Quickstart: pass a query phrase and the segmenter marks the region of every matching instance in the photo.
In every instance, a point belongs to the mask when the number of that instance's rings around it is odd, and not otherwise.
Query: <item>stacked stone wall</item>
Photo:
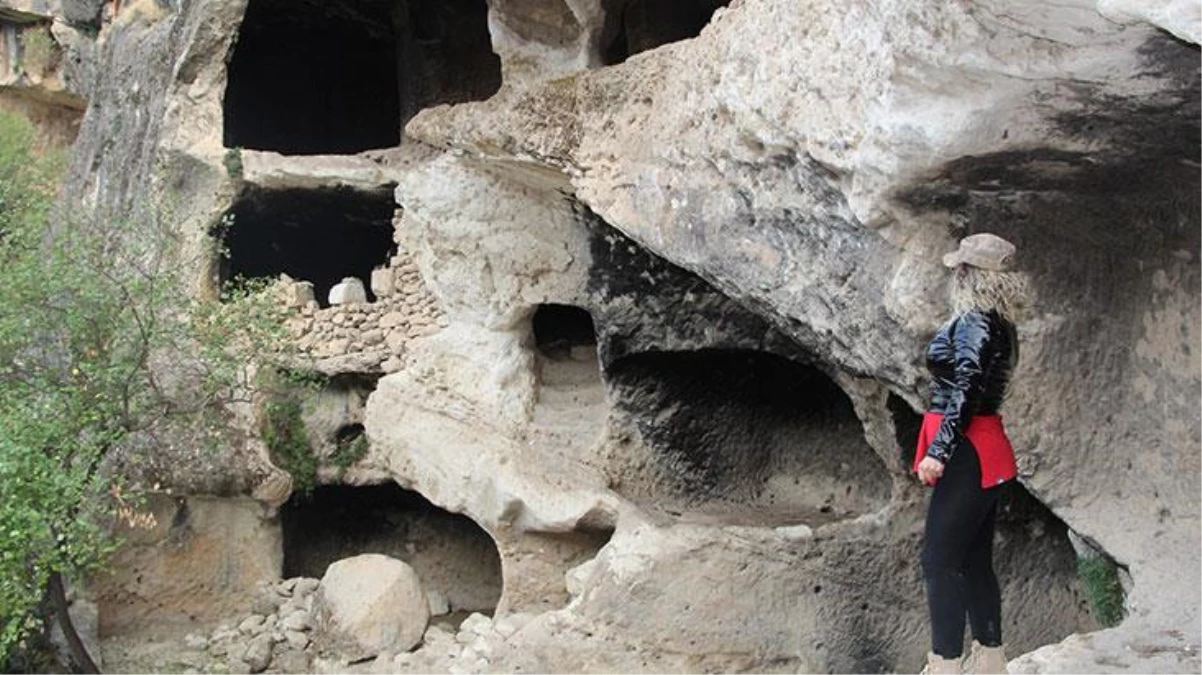
[[[387,267],[375,270],[372,275],[371,286],[376,298],[375,302],[353,302],[322,308],[312,295],[312,286],[306,281],[284,281],[286,301],[296,313],[286,322],[300,353],[319,362],[326,359],[355,355],[358,363],[367,365],[372,371],[395,372],[401,368],[407,344],[414,339],[437,332],[447,325],[447,320],[436,299],[422,280],[416,263],[410,254],[401,252],[391,258]]]

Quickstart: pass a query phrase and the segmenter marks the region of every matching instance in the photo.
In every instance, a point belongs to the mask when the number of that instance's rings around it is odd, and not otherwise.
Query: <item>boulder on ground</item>
[[[381,554],[366,554],[341,560],[329,566],[316,591],[314,610],[316,623],[315,640],[322,649],[332,650],[353,661],[371,658],[386,650],[397,652],[410,650],[419,643],[427,627],[430,615],[427,599],[419,578],[412,568],[402,561]]]

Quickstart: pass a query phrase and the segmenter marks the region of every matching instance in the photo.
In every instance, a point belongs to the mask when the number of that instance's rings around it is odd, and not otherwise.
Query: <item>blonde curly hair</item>
[[[957,314],[961,314],[971,309],[995,310],[1015,324],[1030,316],[1033,302],[1033,295],[1027,275],[1012,271],[990,271],[967,265],[960,265],[955,271],[950,299],[953,311]]]

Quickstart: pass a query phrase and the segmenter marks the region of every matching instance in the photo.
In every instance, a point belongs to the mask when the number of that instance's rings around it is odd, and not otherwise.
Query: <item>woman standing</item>
[[[953,318],[943,325],[928,347],[927,364],[933,378],[932,399],[920,433],[914,468],[922,482],[934,488],[929,506],[922,559],[932,634],[932,649],[923,673],[985,673],[1007,673],[1001,633],[1000,589],[992,565],[992,543],[999,495],[1003,485],[1017,476],[1015,457],[998,413],[1019,354],[1015,325],[1029,301],[1023,277],[1009,270],[1016,247],[993,234],[977,234],[961,239],[958,250],[945,256],[942,262],[955,271],[952,298]],[[966,614],[973,634],[972,653],[961,663]]]

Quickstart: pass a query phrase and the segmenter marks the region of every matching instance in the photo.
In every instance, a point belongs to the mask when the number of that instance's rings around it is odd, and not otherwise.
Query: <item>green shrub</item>
[[[1103,627],[1114,627],[1124,619],[1124,594],[1115,563],[1105,556],[1100,556],[1082,557],[1078,559],[1078,574],[1086,590],[1095,617]]]
[[[272,455],[274,462],[293,476],[294,489],[298,494],[309,495],[316,486],[317,480],[318,461],[314,453],[302,417],[302,404],[299,396],[294,393],[284,393],[267,404],[265,411],[265,428],[262,435]]]
[[[63,580],[79,580],[102,568],[117,544],[111,525],[116,521],[138,523],[137,496],[143,487],[113,472],[109,459],[144,443],[152,453],[154,433],[169,428],[198,443],[226,443],[231,407],[252,397],[258,383],[249,377],[255,366],[288,348],[270,296],[252,289],[238,292],[232,303],[207,302],[193,294],[191,272],[208,262],[208,248],[197,261],[185,259],[187,238],[157,195],[149,194],[123,218],[101,221],[75,209],[53,210],[63,163],[60,156],[36,152],[34,127],[26,119],[0,110],[0,284],[5,296],[0,306],[0,667],[33,663],[40,633],[45,633],[48,602],[66,607],[58,591]],[[74,656],[86,670],[86,653]],[[287,420],[292,413],[286,408],[276,416]]]
[[[343,476],[348,469],[366,456],[369,449],[368,441],[365,435],[359,434],[344,444],[340,444],[329,459],[339,469],[339,476]]]
[[[244,169],[242,156],[240,148],[235,147],[227,150],[223,158],[223,164],[229,176],[236,181],[242,180],[244,173]]]
[[[294,491],[303,496],[310,495],[317,485],[317,474],[320,463],[307,432],[303,418],[305,400],[329,382],[322,375],[312,372],[280,368],[267,368],[259,373],[256,389],[264,394],[268,401],[264,410],[262,437],[270,452],[274,463],[292,475]]]

